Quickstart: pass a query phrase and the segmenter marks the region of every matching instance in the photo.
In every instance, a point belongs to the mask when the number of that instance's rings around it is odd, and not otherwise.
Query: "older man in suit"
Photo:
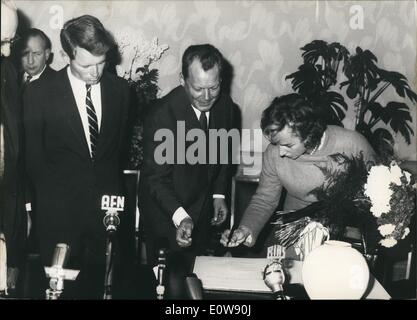
[[[114,45],[114,41],[98,19],[92,16],[86,15],[65,22],[60,34],[62,47],[69,57],[69,65],[49,79],[40,79],[30,84],[24,92],[24,119],[26,143],[27,171],[35,187],[36,197],[37,226],[41,257],[44,265],[50,265],[55,245],[62,242],[70,245],[71,253],[68,266],[82,270],[78,278],[79,286],[71,293],[78,298],[100,298],[103,292],[104,266],[106,240],[100,201],[103,195],[120,195],[121,173],[120,161],[123,145],[126,141],[125,132],[129,102],[128,86],[127,82],[105,71],[107,53]]]
[[[185,153],[189,146],[196,141],[187,141],[183,151],[181,145],[181,135],[179,126],[183,126],[184,138],[192,130],[201,130],[207,138],[207,129],[233,129],[233,110],[235,106],[230,96],[222,92],[222,72],[224,61],[220,52],[211,44],[189,46],[184,53],[182,60],[182,73],[180,77],[180,85],[155,104],[145,121],[144,132],[144,167],[139,192],[140,207],[143,213],[148,259],[151,265],[156,262],[158,248],[168,247],[169,253],[168,263],[171,269],[178,267],[184,269],[170,284],[170,296],[176,298],[182,297],[183,276],[196,254],[204,254],[208,244],[210,225],[220,225],[225,221],[228,211],[225,199],[228,183],[231,177],[230,165],[217,162],[208,164],[208,156],[204,161],[195,163],[186,157]],[[161,163],[156,157],[161,144],[156,137],[160,129],[167,129],[174,134],[172,152],[166,156],[176,158],[172,163]],[[204,147],[204,151],[212,151],[212,149]],[[203,141],[205,147],[207,141]]]
[[[21,65],[23,70],[22,81],[23,86],[27,85],[27,84],[40,78],[49,77],[54,75],[57,72],[49,66],[51,54],[51,42],[47,35],[42,30],[34,28],[30,28],[25,34],[22,40],[21,57]]]

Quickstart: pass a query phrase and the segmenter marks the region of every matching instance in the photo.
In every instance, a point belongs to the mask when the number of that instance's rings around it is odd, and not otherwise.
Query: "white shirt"
[[[191,106],[193,109],[196,115],[198,120],[200,119],[201,111],[196,108],[192,105]],[[205,112],[207,120],[207,128],[209,127],[209,123],[210,111],[206,111],[208,112]]]
[[[46,65],[45,65],[41,72],[36,75],[32,76],[32,77],[29,82],[35,81],[35,80],[39,79],[39,78],[45,70],[46,69]],[[26,71],[23,76],[24,84],[27,80],[27,78],[29,75]]]
[[[176,228],[178,227],[182,220],[186,218],[191,218],[183,207],[179,207],[174,213],[172,217],[172,220]],[[201,111],[196,108],[192,105],[191,105],[196,115],[198,120],[199,120],[201,113]],[[213,198],[220,198],[225,199],[225,196],[220,194],[213,194]],[[207,127],[209,127],[209,122],[210,112],[208,111],[206,112],[207,122]]]
[[[86,83],[73,75],[69,66],[67,68],[67,73],[76,102],[77,106],[81,119],[88,147],[91,155],[91,148],[88,118],[86,107],[86,96],[87,92],[86,87]],[[97,117],[99,130],[100,132],[102,113],[101,90],[100,82],[91,86],[91,99],[95,109]]]

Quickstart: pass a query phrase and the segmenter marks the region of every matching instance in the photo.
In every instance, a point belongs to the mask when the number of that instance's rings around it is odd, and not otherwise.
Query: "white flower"
[[[403,173],[400,167],[394,162],[392,164],[391,162],[390,172],[390,176],[391,182],[397,185],[401,185],[401,180],[400,178],[402,177]]]
[[[406,178],[408,185],[411,181],[411,173],[407,172],[409,171],[404,171],[404,174]]]
[[[403,172],[399,166],[394,162],[389,167],[381,165],[374,166],[370,169],[364,193],[370,198],[371,202],[371,209],[372,214],[376,217],[380,217],[384,213],[388,213],[391,209],[390,205],[390,201],[392,194],[392,189],[390,188],[390,184],[393,183],[401,186],[401,179]]]
[[[379,225],[378,229],[381,235],[384,236],[390,235],[395,229],[395,225],[391,224],[385,224],[380,226]]]
[[[390,248],[396,245],[398,241],[393,238],[389,237],[389,238],[382,239],[379,243],[383,246],[389,248]]]
[[[121,64],[116,69],[118,76],[128,79],[130,78],[134,81],[140,80],[142,74],[135,71],[139,68],[150,65],[160,59],[162,54],[170,47],[166,44],[158,45],[158,38],[154,37],[151,41],[147,40],[143,34],[139,31],[136,34],[135,30],[126,29],[119,32],[116,36],[119,48],[120,54],[122,58]]]
[[[410,233],[410,229],[409,228],[405,228],[404,231],[404,233],[402,237],[401,238],[401,239],[405,239],[406,236]]]

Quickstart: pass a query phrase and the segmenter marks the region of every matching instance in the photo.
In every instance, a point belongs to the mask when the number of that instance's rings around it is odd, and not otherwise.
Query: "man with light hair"
[[[22,152],[21,107],[16,71],[8,58],[11,52],[11,48],[17,39],[16,32],[18,23],[17,10],[12,1],[1,0],[1,94],[0,117],[0,234],[4,232],[4,236],[0,236],[0,245],[4,254],[5,247],[4,238],[7,245],[7,260],[3,259],[0,262],[0,270],[7,266],[7,281],[5,285],[4,274],[0,272],[0,290],[15,289],[18,275],[18,268],[22,261],[25,236],[24,228],[25,224],[25,214],[22,187]]]

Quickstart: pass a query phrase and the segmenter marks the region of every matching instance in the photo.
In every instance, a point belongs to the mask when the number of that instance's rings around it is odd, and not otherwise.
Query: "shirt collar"
[[[193,109],[197,117],[197,119],[199,119],[201,114],[201,111],[196,108],[191,104],[191,106]],[[210,115],[210,111],[208,111],[206,112],[205,113],[207,117]]]
[[[39,78],[42,74],[46,68],[46,65],[45,65],[42,70],[41,72],[36,75],[32,76],[32,79],[31,77],[30,82],[34,81],[35,80],[39,79]],[[28,76],[30,75],[26,72],[24,74],[24,80],[26,81]]]

